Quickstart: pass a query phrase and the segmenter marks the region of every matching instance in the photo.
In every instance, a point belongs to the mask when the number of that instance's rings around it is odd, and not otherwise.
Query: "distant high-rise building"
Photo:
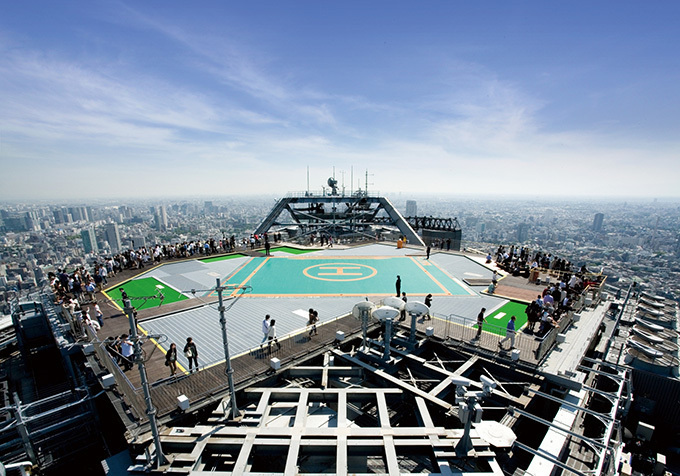
[[[522,223],[518,225],[517,236],[518,241],[521,243],[528,241],[529,224],[525,223]]]
[[[70,207],[68,210],[72,217],[74,221],[89,221],[87,210],[87,208],[83,206],[79,206],[77,207]]]
[[[121,251],[122,249],[120,236],[118,226],[116,223],[110,223],[105,225],[105,236],[111,248],[111,251],[115,253]]]
[[[65,223],[65,218],[62,209],[56,209],[54,210],[53,211],[54,218],[55,220],[55,224],[61,224]]]
[[[38,231],[39,227],[37,217],[35,213],[33,212],[26,212],[24,216],[25,227],[27,231]]]
[[[42,282],[45,278],[44,272],[43,272],[42,268],[38,267],[35,267],[33,271],[34,276],[36,281],[38,284]]]
[[[598,232],[602,230],[604,216],[605,215],[601,213],[597,213],[594,217],[593,225],[592,227],[593,231]]]
[[[168,225],[166,207],[162,205],[158,207],[155,215],[156,227],[159,231],[167,231]]]
[[[417,202],[414,200],[407,200],[406,203],[406,216],[414,217],[417,216]]]
[[[6,231],[19,232],[26,231],[28,230],[25,217],[12,216],[3,220]]]
[[[95,233],[93,227],[89,227],[81,231],[81,237],[83,242],[83,246],[86,253],[98,253],[98,247]]]
[[[136,249],[147,246],[146,245],[146,241],[144,236],[135,236],[131,237],[131,243],[133,248]]]
[[[73,222],[73,218],[67,207],[63,207],[62,206],[61,211],[63,218],[63,223],[71,223]]]
[[[204,210],[206,214],[210,214],[213,213],[214,209],[213,202],[211,201],[205,201],[204,204]]]

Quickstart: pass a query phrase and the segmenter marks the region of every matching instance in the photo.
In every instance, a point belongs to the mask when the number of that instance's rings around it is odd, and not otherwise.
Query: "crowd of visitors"
[[[559,323],[562,317],[571,310],[574,302],[578,302],[582,293],[589,285],[599,284],[602,276],[588,271],[585,265],[578,268],[567,259],[548,253],[540,251],[532,251],[529,247],[512,245],[509,248],[501,244],[496,251],[495,258],[490,252],[486,257],[487,265],[495,260],[497,266],[513,276],[522,276],[538,284],[545,284],[542,292],[526,308],[528,323],[525,331],[540,336],[544,335],[554,327],[559,327]],[[498,278],[495,270],[492,282],[495,288]],[[538,279],[542,272],[544,277],[542,281]]]
[[[514,276],[523,276],[529,278],[531,269],[539,269],[545,271],[553,271],[557,274],[566,273],[572,273],[574,269],[573,263],[563,258],[558,257],[552,254],[539,251],[533,253],[529,247],[517,247],[513,245],[508,248],[501,244],[496,251],[495,261],[498,267],[506,271]],[[491,253],[487,257],[487,265],[491,262],[492,258]]]

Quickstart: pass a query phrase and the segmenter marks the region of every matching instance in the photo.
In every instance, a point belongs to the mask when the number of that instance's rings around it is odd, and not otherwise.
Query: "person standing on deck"
[[[513,314],[506,327],[506,334],[505,338],[501,340],[498,344],[499,348],[503,350],[503,345],[506,341],[510,340],[511,345],[510,350],[514,349],[516,329],[515,331],[515,324],[516,318]]]
[[[486,309],[484,308],[483,307],[477,317],[477,327],[478,325],[477,333],[475,339],[479,339],[481,336],[483,324],[486,320],[484,316]]]
[[[406,317],[406,311],[405,306],[401,309],[400,314],[400,321],[405,321]],[[406,293],[404,292],[402,292],[401,298],[404,303],[408,302],[407,301]]]
[[[94,310],[96,318],[100,326],[100,327],[104,327],[103,314],[100,307],[96,302],[94,305]]]
[[[132,369],[133,365],[132,360],[134,352],[134,348],[132,342],[128,338],[128,334],[123,334],[120,338],[120,345],[122,358],[121,361],[124,367],[123,371],[128,371]]]
[[[277,350],[281,350],[281,346],[278,341],[277,336],[275,324],[276,323],[275,319],[272,319],[271,322],[269,329],[268,336],[268,351],[271,355],[271,351],[272,343],[276,344],[277,348]]]
[[[169,367],[171,372],[171,376],[175,375],[176,371],[177,351],[176,345],[173,341],[170,346],[166,355],[166,360],[165,365]]]
[[[189,362],[189,371],[193,373],[193,366],[195,366],[197,371],[199,370],[198,360],[197,359],[198,355],[197,348],[191,337],[187,337],[187,343],[184,348],[183,351],[185,355]]]
[[[401,279],[399,275],[397,275],[397,279],[395,284],[396,290],[396,297],[400,297],[401,295]]]
[[[430,245],[427,245],[426,250],[426,259],[429,260],[430,258],[431,249]]]
[[[262,327],[263,339],[261,343],[263,343],[267,341],[269,333],[270,328],[270,324],[269,319],[270,321],[270,315],[267,314],[262,322]]]
[[[430,320],[432,319],[429,309],[431,307],[432,299],[432,294],[428,294],[425,298],[424,303],[428,308],[428,312],[426,315],[423,319],[424,320]]]

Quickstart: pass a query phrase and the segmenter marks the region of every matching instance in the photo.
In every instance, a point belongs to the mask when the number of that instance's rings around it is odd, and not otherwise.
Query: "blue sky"
[[[470,2],[300,1],[212,2],[29,1],[1,3],[0,18],[0,199],[142,197],[276,193],[305,189],[308,166],[313,189],[319,189],[335,167],[338,180],[353,189],[368,168],[372,189],[384,192],[575,197],[592,196],[679,197],[680,193],[680,2],[642,2]]]

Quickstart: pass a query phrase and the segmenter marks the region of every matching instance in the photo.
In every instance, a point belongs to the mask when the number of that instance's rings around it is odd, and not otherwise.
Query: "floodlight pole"
[[[156,416],[157,411],[153,405],[151,397],[147,375],[142,354],[141,344],[138,338],[134,315],[134,311],[129,299],[123,300],[124,307],[124,311],[128,318],[130,327],[130,335],[134,348],[134,362],[137,363],[146,404],[147,408],[146,412],[148,417],[155,446],[155,469],[160,469],[160,467],[168,462],[162,451],[160,437],[157,425]]]
[[[233,369],[231,365],[230,355],[228,345],[225,311],[222,294],[225,288],[220,284],[220,278],[216,278],[216,289],[218,294],[219,304],[220,320],[224,350],[226,365],[226,371],[230,393],[230,398],[232,414],[232,418],[235,419],[240,416],[240,413],[237,406],[233,375]]]

